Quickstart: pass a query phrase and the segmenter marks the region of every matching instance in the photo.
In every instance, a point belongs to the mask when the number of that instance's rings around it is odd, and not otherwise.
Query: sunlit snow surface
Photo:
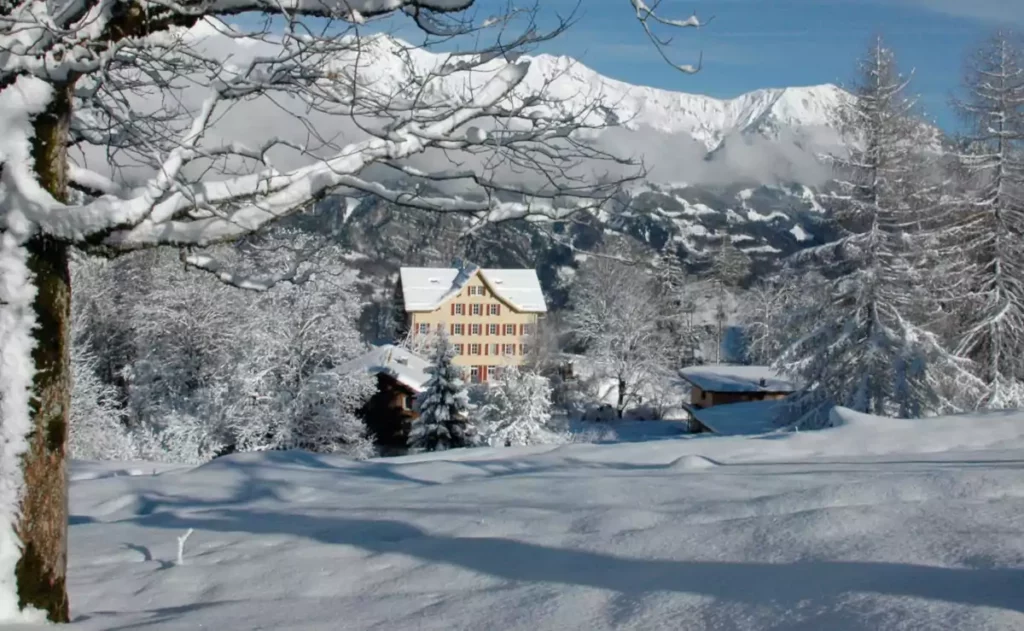
[[[358,463],[294,451],[224,457],[199,468],[146,471],[145,465],[76,467],[71,500],[70,590],[76,629],[472,630],[733,629],[755,630],[1024,629],[1024,412],[898,422],[844,413],[844,426],[820,432],[739,438],[695,437],[620,444],[473,450]],[[182,566],[175,565],[178,537],[191,527]]]

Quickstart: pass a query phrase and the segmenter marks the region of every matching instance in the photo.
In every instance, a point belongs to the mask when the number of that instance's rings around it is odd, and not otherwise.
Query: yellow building
[[[448,333],[457,353],[455,364],[466,368],[472,381],[486,381],[493,378],[499,367],[521,364],[527,351],[527,342],[547,308],[536,272],[532,269],[483,269],[470,265],[459,268],[421,268],[403,267],[400,271],[400,288],[410,333],[415,336],[429,336],[441,329]]]

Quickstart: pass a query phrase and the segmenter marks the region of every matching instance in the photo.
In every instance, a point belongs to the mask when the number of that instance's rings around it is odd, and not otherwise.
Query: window
[[[521,356],[525,356],[525,346],[524,344],[520,344],[519,347],[519,353]]]
[[[496,304],[489,304],[488,307],[488,315],[500,315],[500,305]]]
[[[481,328],[482,328],[480,324],[471,324],[470,327],[471,335],[477,336],[481,335]],[[479,305],[474,305],[477,306]]]
[[[512,324],[506,324],[504,327],[504,334],[507,336],[514,336],[516,333],[516,325]]]
[[[465,304],[459,303],[454,304],[454,315],[465,315]]]
[[[497,336],[499,333],[499,325],[497,324],[489,324],[488,327],[488,334]]]
[[[470,306],[471,311],[471,315],[478,316],[482,315],[482,307],[484,306],[478,303],[475,303]]]
[[[460,335],[460,336],[464,334],[464,324],[459,323],[451,325],[451,334],[454,335]]]
[[[463,355],[463,344],[456,344],[454,346],[456,356],[457,355]]]
[[[480,370],[478,366],[472,366],[470,369],[470,381],[473,383],[480,383]]]
[[[490,354],[496,356],[500,355],[500,345],[498,344],[491,344],[491,350]]]
[[[536,330],[536,324],[523,324],[524,335],[534,335]]]
[[[497,375],[497,366],[488,366],[486,370],[487,370],[487,380],[492,381],[496,379]]]
[[[469,286],[469,296],[484,296],[484,287],[480,285]]]
[[[480,345],[478,344],[471,344],[469,348],[470,350],[469,354],[472,355],[480,355],[481,353]]]
[[[505,355],[514,356],[515,354],[515,344],[505,344],[503,349]]]
[[[407,394],[402,396],[402,406],[404,410],[412,410],[414,406],[413,405],[413,396]]]
[[[429,334],[430,330],[430,325],[426,323],[421,323],[418,325],[418,329],[419,333],[424,335]]]

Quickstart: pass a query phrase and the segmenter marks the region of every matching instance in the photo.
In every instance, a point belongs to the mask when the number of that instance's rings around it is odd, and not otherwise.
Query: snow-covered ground
[[[360,463],[297,452],[274,452],[226,457],[197,468],[145,471],[145,466],[79,468],[71,499],[70,589],[76,629],[470,630],[733,629],[756,630],[1023,629],[1024,621],[1024,411],[970,418],[893,421],[845,413],[842,428],[759,437],[689,437],[623,444],[469,450]],[[177,538],[191,528],[182,565],[176,565]]]

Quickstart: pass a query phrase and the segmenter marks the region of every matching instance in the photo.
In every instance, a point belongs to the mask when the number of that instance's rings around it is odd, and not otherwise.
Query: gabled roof
[[[788,393],[798,390],[796,383],[766,366],[757,366],[718,364],[690,366],[679,371],[682,377],[702,390],[713,392],[753,392]]]
[[[430,377],[427,369],[431,366],[429,361],[403,348],[390,344],[375,347],[367,353],[350,361],[341,367],[342,372],[364,371],[370,374],[387,374],[403,385],[418,393],[423,391]]]
[[[435,310],[454,296],[477,274],[496,297],[517,311],[543,313],[547,311],[544,297],[535,269],[481,269],[473,266],[466,268],[425,268],[401,267],[400,275],[406,311],[418,312]]]

